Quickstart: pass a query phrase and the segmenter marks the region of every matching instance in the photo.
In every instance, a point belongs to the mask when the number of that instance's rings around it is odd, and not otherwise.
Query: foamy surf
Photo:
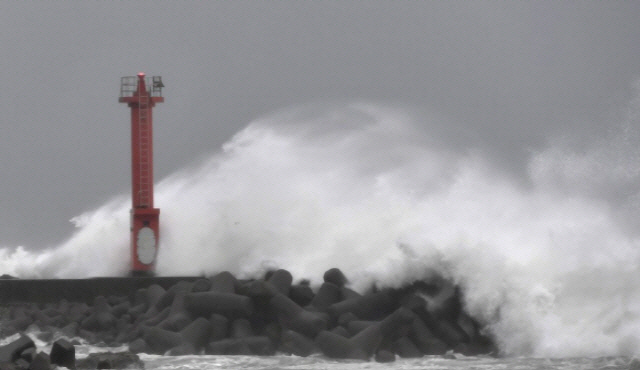
[[[624,180],[630,201],[637,198],[637,163],[625,161],[619,142],[625,135],[614,135],[582,155],[560,145],[530,155],[527,181],[516,180],[476,150],[454,151],[433,139],[407,111],[362,103],[324,109],[296,109],[252,122],[209,159],[160,181],[156,188],[156,202],[161,211],[161,242],[157,270],[160,275],[210,274],[224,269],[248,278],[275,267],[287,268],[294,276],[315,278],[333,266],[345,271],[357,291],[373,284],[395,287],[439,273],[462,286],[467,311],[488,325],[505,354],[561,357],[576,356],[632,355],[640,351],[640,289],[634,283],[639,262],[637,237],[623,221],[625,215],[638,214],[631,206],[621,213],[603,190]],[[66,243],[41,253],[18,248],[0,250],[0,272],[26,277],[74,277],[124,275],[128,267],[129,202],[123,196],[73,219],[79,229]]]

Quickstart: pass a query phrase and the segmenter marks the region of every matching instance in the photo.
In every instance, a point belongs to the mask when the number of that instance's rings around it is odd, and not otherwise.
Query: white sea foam
[[[208,160],[166,178],[157,185],[156,204],[161,210],[161,243],[157,269],[160,274],[208,274],[225,269],[245,277],[275,266],[289,269],[296,278],[308,278],[317,283],[326,269],[338,266],[348,275],[357,290],[373,284],[397,286],[438,273],[456,281],[463,289],[467,311],[490,326],[504,353],[549,356],[635,354],[640,351],[640,288],[637,284],[639,239],[627,219],[636,214],[638,168],[634,149],[620,144],[630,132],[614,135],[580,154],[559,143],[531,155],[526,181],[517,180],[499,169],[477,151],[457,152],[440,145],[407,112],[371,104],[353,104],[316,111],[307,107],[284,112],[251,123]],[[25,277],[74,277],[124,274],[128,267],[128,200],[121,196],[98,209],[73,219],[80,229],[62,246],[38,253],[20,249],[0,249],[0,271]],[[607,188],[626,190],[625,196],[611,197]]]

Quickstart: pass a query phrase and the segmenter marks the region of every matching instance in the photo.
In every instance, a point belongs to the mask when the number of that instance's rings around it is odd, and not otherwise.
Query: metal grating
[[[151,97],[162,97],[162,88],[164,87],[161,76],[146,76],[145,79],[145,86],[147,91]],[[120,97],[132,97],[137,90],[138,76],[126,76],[121,78]]]

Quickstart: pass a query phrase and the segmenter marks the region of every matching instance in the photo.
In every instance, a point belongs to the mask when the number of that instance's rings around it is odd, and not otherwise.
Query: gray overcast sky
[[[513,1],[233,1],[169,2],[11,1],[0,1],[0,246],[42,247],[56,244],[70,235],[72,227],[67,220],[129,190],[129,156],[128,107],[117,102],[120,77],[143,71],[164,77],[166,102],[155,109],[156,176],[157,180],[212,152],[253,119],[277,110],[306,103],[360,99],[405,104],[443,116],[459,135],[441,138],[453,145],[474,145],[489,150],[508,167],[517,168],[526,154],[523,148],[539,148],[551,137],[582,132],[596,137],[608,115],[621,109],[631,98],[633,84],[640,76],[640,2],[628,1]]]

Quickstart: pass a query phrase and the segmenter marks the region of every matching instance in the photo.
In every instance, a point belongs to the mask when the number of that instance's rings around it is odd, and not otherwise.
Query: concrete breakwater
[[[72,302],[83,302],[89,304],[93,302],[94,298],[101,295],[106,297],[113,296],[132,296],[139,289],[148,287],[152,284],[156,284],[166,289],[181,281],[195,281],[198,277],[185,276],[181,277],[102,277],[83,279],[18,279],[6,275],[0,278],[0,305],[27,303],[45,304],[50,303],[57,303],[63,299]]]
[[[47,298],[37,292],[30,303],[29,296],[7,288],[11,283],[0,284],[0,294],[11,291],[12,297],[0,295],[2,302],[14,302],[4,308],[0,331],[3,336],[34,331],[45,341],[79,337],[91,343],[113,345],[127,344],[131,352],[173,355],[196,354],[245,355],[269,355],[280,353],[304,356],[320,354],[333,358],[392,361],[397,357],[420,357],[426,355],[442,355],[451,351],[468,355],[497,353],[492,340],[484,333],[482,325],[462,310],[460,292],[457,287],[444,279],[416,282],[402,288],[371,289],[363,294],[351,290],[343,273],[337,269],[330,269],[324,274],[323,283],[315,290],[304,281],[294,284],[292,275],[286,270],[271,271],[261,279],[240,280],[227,271],[205,278],[134,278],[109,285],[109,280],[93,280],[93,291],[66,295],[72,289],[68,286],[57,292],[47,292]]]

